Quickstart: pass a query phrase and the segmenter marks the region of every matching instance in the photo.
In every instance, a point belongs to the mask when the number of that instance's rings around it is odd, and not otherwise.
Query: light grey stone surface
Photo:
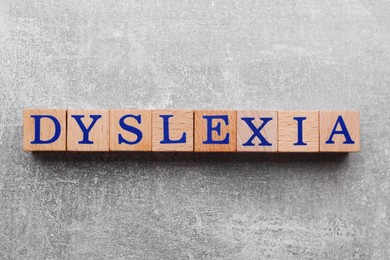
[[[99,1],[72,0],[52,1],[0,0],[0,259],[390,259],[390,174],[389,170],[390,144],[390,1],[374,1],[278,1],[237,1]],[[346,155],[320,154],[311,155],[265,154],[184,154],[112,153],[100,154],[26,153],[22,151],[22,109],[28,107],[53,108],[126,108],[235,109],[357,109],[361,111],[362,153]]]

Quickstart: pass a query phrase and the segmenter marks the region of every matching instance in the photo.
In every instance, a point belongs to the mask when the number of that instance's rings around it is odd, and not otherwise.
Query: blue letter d
[[[32,143],[30,144],[49,144],[55,142],[59,137],[61,133],[61,128],[60,123],[56,117],[49,115],[31,115],[32,119],[33,117],[35,121],[34,134],[34,140],[30,142]],[[41,127],[41,120],[42,118],[46,118],[50,119],[54,123],[54,127],[55,131],[53,137],[47,140],[41,140],[41,133],[40,135]]]

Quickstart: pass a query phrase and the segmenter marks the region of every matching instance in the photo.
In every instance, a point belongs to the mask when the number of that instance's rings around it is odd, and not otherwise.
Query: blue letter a
[[[326,142],[326,144],[334,144],[333,137],[336,134],[343,134],[345,138],[345,142],[342,143],[345,144],[353,144],[355,143],[352,139],[349,133],[342,117],[343,116],[338,116],[337,120],[331,134],[329,138]],[[341,128],[341,130],[336,130],[336,129],[339,124]]]

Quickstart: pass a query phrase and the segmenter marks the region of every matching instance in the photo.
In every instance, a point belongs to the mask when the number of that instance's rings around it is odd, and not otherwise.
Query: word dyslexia
[[[268,111],[194,110],[136,110],[132,109],[104,110],[29,109],[25,109],[23,115],[24,150],[29,151],[152,151],[201,152],[356,152],[360,150],[360,117],[358,111]]]

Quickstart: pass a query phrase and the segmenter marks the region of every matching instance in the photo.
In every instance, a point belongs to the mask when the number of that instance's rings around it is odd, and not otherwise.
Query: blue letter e
[[[74,115],[70,116],[73,117],[75,119],[83,133],[83,140],[82,140],[77,143],[82,144],[93,144],[93,141],[90,141],[89,138],[89,134],[91,130],[97,121],[97,120],[103,116],[99,115],[90,115],[91,120],[92,118],[92,123],[90,124],[88,128],[85,126],[81,119],[84,118],[84,115]]]
[[[221,122],[218,122],[216,126],[214,128],[212,123],[214,119],[219,119],[223,120],[226,125],[229,125],[228,119],[228,115],[210,115],[206,116],[202,116],[207,120],[207,130],[206,128],[207,133],[207,137],[206,141],[203,142],[203,144],[229,144],[229,134],[228,132],[223,140],[213,140],[212,136],[212,132],[215,131],[219,135],[221,135]]]
[[[31,143],[32,144],[49,144],[55,142],[59,137],[61,132],[61,128],[60,123],[56,117],[49,115],[31,115],[31,117],[35,119],[35,128],[34,133],[35,133],[33,142],[32,140]],[[54,124],[55,130],[54,135],[51,139],[47,140],[41,140],[40,136],[41,124],[41,119],[43,118],[47,118],[51,120]]]

